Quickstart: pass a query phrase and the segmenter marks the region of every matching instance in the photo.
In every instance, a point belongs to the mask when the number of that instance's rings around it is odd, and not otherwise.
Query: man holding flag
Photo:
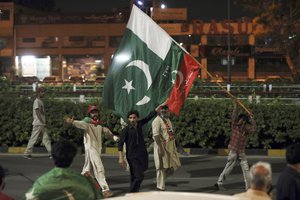
[[[178,115],[181,107],[199,71],[200,64],[179,45],[158,25],[148,16],[137,7],[133,5],[130,17],[124,34],[119,47],[114,55],[107,77],[104,84],[103,95],[103,102],[104,106],[111,109],[120,117],[124,119],[131,118],[151,119],[154,115],[145,117],[149,113],[154,110],[157,106],[166,101],[170,111]],[[143,125],[137,126],[135,122],[127,131],[123,130],[123,138],[122,136],[119,144],[120,156],[119,163],[124,165],[122,150],[122,145],[128,142],[125,136],[125,132],[130,135],[141,135],[140,127]],[[136,174],[141,174],[139,180],[132,180],[130,192],[138,192],[140,184],[142,180],[143,169],[148,167],[134,167],[141,165],[129,162],[132,177]],[[137,146],[143,146],[143,141],[136,142],[132,139],[135,148],[140,148]],[[139,133],[133,130],[138,128]],[[136,113],[129,113],[134,110]],[[148,157],[147,153],[143,154]],[[148,120],[140,120],[143,122]]]
[[[153,110],[160,104],[168,99],[167,104],[171,112],[178,114],[181,107],[192,85],[194,80],[198,74],[200,64],[179,45],[159,26],[148,16],[137,7],[133,5],[130,17],[124,34],[119,47],[113,57],[111,66],[104,84],[103,99],[104,106],[114,110],[116,114],[125,119],[127,118],[126,114],[131,110],[138,110],[142,118]]]

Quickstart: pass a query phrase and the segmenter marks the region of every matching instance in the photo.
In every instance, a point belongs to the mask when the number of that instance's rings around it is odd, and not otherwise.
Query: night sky
[[[197,19],[206,20],[217,19],[215,20],[227,19],[227,0],[163,0],[168,7],[173,8],[188,7],[188,19]],[[56,9],[60,9],[64,13],[77,12],[75,13],[102,12],[112,11],[113,8],[121,8],[128,7],[130,0],[55,0]],[[247,13],[233,3],[234,0],[230,0],[231,2],[231,10],[230,14],[232,19],[238,19],[244,16],[247,16]]]

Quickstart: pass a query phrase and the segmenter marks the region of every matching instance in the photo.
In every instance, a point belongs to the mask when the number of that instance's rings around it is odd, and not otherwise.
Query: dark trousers
[[[142,165],[141,160],[136,159],[132,158],[134,159],[128,159],[128,162],[130,169],[131,180],[130,185],[130,191],[128,192],[139,192],[140,186],[144,178],[144,174],[143,163]]]

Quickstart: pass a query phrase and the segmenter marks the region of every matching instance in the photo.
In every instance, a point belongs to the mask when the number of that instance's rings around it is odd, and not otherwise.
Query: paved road
[[[201,192],[209,193],[228,194],[230,195],[244,191],[244,184],[241,170],[239,166],[235,167],[232,173],[225,182],[226,191],[216,191],[213,185],[216,181],[218,176],[222,171],[226,161],[226,157],[221,156],[203,155],[181,157],[182,167],[178,169],[174,175],[167,180],[166,188],[168,191]],[[18,200],[23,198],[24,194],[32,185],[32,181],[53,167],[53,161],[48,158],[45,154],[39,154],[31,160],[24,159],[21,155],[16,155],[0,154],[0,164],[2,165],[10,171],[10,175],[6,178],[6,187],[4,191]],[[115,196],[122,196],[127,192],[129,185],[129,174],[118,166],[118,158],[115,156],[103,155],[103,162],[106,169],[106,177],[112,191],[114,192]],[[279,174],[285,166],[285,159],[281,157],[253,156],[248,156],[248,160],[250,165],[258,161],[264,161],[272,163],[273,175],[273,184],[275,185]],[[153,155],[150,155],[149,169],[145,174],[145,178],[140,191],[150,191],[155,189],[154,181],[155,171],[153,159]],[[72,168],[80,172],[84,162],[84,155],[77,155],[73,164]]]

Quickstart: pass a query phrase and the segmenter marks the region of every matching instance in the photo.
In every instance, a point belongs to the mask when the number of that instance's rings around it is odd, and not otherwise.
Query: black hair
[[[52,155],[54,162],[55,166],[63,168],[68,168],[71,164],[77,152],[77,147],[71,142],[64,140],[65,141],[60,141],[55,143],[52,147]]]
[[[0,185],[2,185],[3,177],[4,179],[5,175],[3,167],[0,165]],[[1,192],[1,187],[0,190]]]
[[[132,110],[127,113],[127,117],[128,119],[130,115],[135,114],[139,119],[139,112],[136,110]]]
[[[238,117],[238,119],[241,119],[247,123],[249,123],[249,117],[248,116],[244,114],[240,114]]]
[[[291,164],[295,164],[300,163],[300,143],[294,143],[296,144],[292,144],[287,147],[286,152],[286,157],[287,163]]]
[[[0,165],[0,178],[6,177],[5,176],[5,172],[4,168]]]

